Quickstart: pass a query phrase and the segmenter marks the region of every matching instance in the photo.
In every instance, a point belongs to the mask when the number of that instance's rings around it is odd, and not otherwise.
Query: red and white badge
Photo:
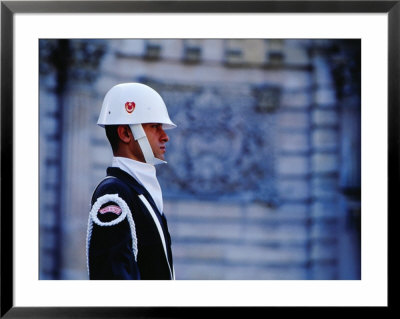
[[[122,210],[119,206],[115,205],[109,205],[99,210],[100,215],[101,214],[110,213],[115,213],[113,214],[120,215],[122,211]]]
[[[133,112],[135,108],[135,103],[133,102],[129,102],[129,101],[125,103],[125,108],[128,113],[132,113]]]

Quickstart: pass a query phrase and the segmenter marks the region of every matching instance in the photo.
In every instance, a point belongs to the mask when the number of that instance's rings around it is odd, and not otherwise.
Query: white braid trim
[[[88,276],[90,279],[89,261],[89,253],[90,241],[92,233],[93,223],[90,215],[89,213],[88,224],[87,232],[86,245],[86,261]]]
[[[126,218],[127,218],[130,228],[132,240],[132,246],[134,257],[137,262],[138,249],[136,232],[135,225],[132,215],[128,206],[126,202],[120,197],[116,194],[107,194],[98,198],[96,202],[93,205],[91,210],[89,214],[88,229],[87,236],[87,261],[88,273],[89,271],[89,259],[88,254],[91,236],[93,224],[93,222],[100,226],[113,226],[121,222]],[[122,211],[120,216],[114,220],[107,222],[103,222],[98,219],[97,214],[101,207],[101,206],[109,202],[114,202],[120,207]]]
[[[132,246],[135,259],[136,263],[137,261],[138,247],[137,243],[137,239],[135,225],[131,212],[130,214],[130,211],[128,215],[127,213],[127,219],[130,226],[132,241]]]
[[[130,212],[129,208],[125,201],[116,194],[107,194],[98,198],[92,207],[91,212],[90,210],[90,215],[94,223],[95,223],[100,226],[113,226],[119,223],[124,220],[127,215],[128,212]],[[115,219],[109,222],[103,222],[98,219],[97,215],[102,205],[103,205],[109,202],[115,202],[122,210],[121,214]]]

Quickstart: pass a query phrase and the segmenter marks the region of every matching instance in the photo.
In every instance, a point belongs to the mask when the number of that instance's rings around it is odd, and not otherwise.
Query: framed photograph
[[[275,309],[291,311],[345,307],[389,309],[389,212],[397,208],[394,192],[398,187],[399,22],[400,5],[397,1],[1,1],[1,317],[176,317],[212,312],[218,315],[231,311],[244,315],[253,310],[269,311]],[[97,125],[104,97],[111,87],[129,81],[148,85],[160,94],[177,129],[168,131],[166,163],[155,168],[162,191],[161,203],[154,201],[167,220],[172,246],[174,280],[88,280],[91,196],[114,158],[103,127]],[[137,105],[130,100],[125,112],[133,113]]]

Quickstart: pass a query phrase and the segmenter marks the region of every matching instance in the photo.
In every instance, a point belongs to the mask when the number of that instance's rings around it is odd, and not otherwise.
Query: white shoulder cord
[[[106,194],[106,195],[99,197],[94,204],[89,214],[86,251],[87,257],[87,267],[89,276],[89,249],[91,237],[92,232],[93,224],[94,223],[100,226],[107,226],[105,227],[113,226],[121,222],[126,218],[127,218],[130,228],[132,240],[132,248],[135,259],[137,262],[138,249],[136,232],[135,225],[132,215],[128,206],[125,201],[116,194]],[[99,220],[97,215],[102,205],[103,205],[109,202],[113,202],[117,204],[122,210],[121,215],[117,218],[109,222],[103,222]]]
[[[86,244],[86,259],[88,275],[90,275],[89,270],[89,249],[90,241],[92,233],[93,223],[91,218],[91,214],[89,212],[88,223],[87,233]],[[105,180],[111,178],[116,178],[113,176],[105,176],[98,184],[98,185]],[[92,198],[93,198],[95,192],[97,188],[93,191]],[[91,207],[92,206],[90,202],[89,207]]]

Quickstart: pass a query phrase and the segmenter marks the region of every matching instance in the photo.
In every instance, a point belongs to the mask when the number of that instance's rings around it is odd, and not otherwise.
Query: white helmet
[[[158,123],[162,124],[163,129],[171,129],[176,127],[169,117],[166,106],[161,96],[153,89],[141,83],[123,83],[115,86],[110,89],[105,96],[97,124],[102,127],[106,125],[129,125],[133,134],[134,138],[138,141],[144,156],[147,163],[155,165],[166,162],[155,158],[150,145],[141,124],[148,123]]]

